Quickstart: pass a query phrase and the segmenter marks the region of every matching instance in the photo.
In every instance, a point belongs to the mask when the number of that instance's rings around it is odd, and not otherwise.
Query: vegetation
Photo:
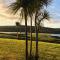
[[[27,23],[28,17],[29,15],[31,19],[34,13],[35,19],[35,23],[36,37],[36,57],[35,55],[36,59],[34,60],[38,60],[38,27],[36,23],[37,23],[37,20],[38,14],[42,8],[43,10],[45,6],[48,6],[51,1],[49,0],[32,0],[34,1],[30,0],[16,0],[15,2],[10,5],[10,8],[15,15],[18,11],[19,9],[21,12],[22,17],[24,17],[25,21],[25,28],[26,42],[26,60],[28,60],[28,38],[27,34],[28,36],[27,32],[28,34],[27,27]],[[31,27],[32,29],[32,18],[31,20]],[[32,40],[31,41],[31,48],[32,48]],[[32,39],[32,34],[31,33],[31,37]],[[33,30],[31,30],[31,31],[32,31]],[[31,54],[30,53],[30,55],[31,55]],[[31,50],[32,50],[32,49],[31,49]]]
[[[0,38],[0,60],[25,60],[25,41],[13,39],[8,39]],[[39,60],[60,60],[60,44],[49,43],[45,42],[40,42],[38,43],[39,53]],[[33,56],[35,56],[35,50],[36,46],[35,48],[35,42],[33,41],[32,49],[33,47],[32,52]],[[28,44],[29,47],[29,51],[30,49],[30,42],[29,40],[29,46]]]
[[[43,33],[39,33],[38,36],[38,40],[40,41],[53,43],[60,43],[60,38],[51,37],[51,35],[46,33],[45,34]],[[0,38],[5,38],[12,39],[16,39],[16,35],[17,37],[16,33],[9,33],[11,34],[7,33],[0,33]],[[20,40],[25,40],[25,34],[22,34],[22,33],[18,35]],[[32,33],[32,41],[35,41],[35,37],[36,37],[35,33]],[[31,37],[29,32],[28,36],[28,40],[30,40],[30,36]]]
[[[56,34],[60,34],[60,28],[51,28],[45,27],[41,27],[39,31],[39,33],[45,33]],[[17,32],[16,26],[0,26],[0,32],[13,32],[11,33],[16,32]],[[21,30],[18,32],[22,31],[20,32],[25,32],[25,27],[26,26],[22,25],[18,28]],[[34,28],[36,27],[32,26],[32,33],[35,33],[35,29]],[[30,26],[27,27],[28,32],[30,32]]]
[[[19,39],[18,32],[20,25],[20,23],[18,22],[16,22],[17,32],[17,39]]]
[[[30,45],[30,60],[32,57],[32,14],[31,16],[31,20],[30,24],[31,22],[30,31],[30,42],[31,40]]]
[[[42,12],[40,11],[36,13],[35,21],[35,25],[36,35],[36,55],[38,58],[38,32],[39,34],[38,30],[39,31],[41,27],[41,22],[45,19],[49,20],[47,19],[49,19],[49,15],[47,11],[42,9],[44,11]],[[41,10],[41,9],[40,8],[40,10]],[[37,16],[37,14],[38,14],[38,15]]]
[[[18,11],[19,9],[21,12],[22,17],[24,17],[25,21],[25,25],[26,29],[25,27],[26,39],[26,60],[27,60],[28,56],[28,45],[27,32],[27,19],[28,15],[31,16],[32,14],[37,12],[39,8],[40,9],[43,5],[48,5],[45,3],[49,1],[48,0],[44,1],[45,0],[37,0],[39,1],[35,0],[31,1],[33,0],[16,0],[16,2],[15,2],[10,5],[10,10],[11,8],[12,12],[16,14]],[[37,55],[37,54],[36,53],[36,55]],[[38,60],[38,59],[37,58],[37,60]]]

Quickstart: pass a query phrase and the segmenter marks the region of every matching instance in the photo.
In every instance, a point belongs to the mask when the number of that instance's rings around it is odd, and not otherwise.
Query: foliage
[[[0,39],[0,60],[25,60],[25,41],[20,40],[19,42],[19,40],[11,39],[7,39],[3,38],[5,39],[1,38]],[[39,42],[38,46],[39,48],[39,60],[60,60],[60,44],[49,43],[43,42]],[[33,52],[32,53],[34,57],[35,53],[35,42],[33,40],[33,46],[32,44],[33,47],[33,51],[32,49]],[[30,45],[30,42],[29,43]]]

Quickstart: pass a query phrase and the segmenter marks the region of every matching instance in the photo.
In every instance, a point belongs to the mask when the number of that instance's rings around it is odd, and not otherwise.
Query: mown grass
[[[25,41],[21,40],[12,39],[8,39],[0,38],[0,60],[25,60]],[[39,49],[39,60],[60,60],[60,44],[49,43],[43,42],[39,42],[39,47],[38,45]],[[33,41],[33,49],[32,54],[35,55],[35,41]],[[29,51],[30,47],[30,41],[27,43],[29,44],[28,49]]]

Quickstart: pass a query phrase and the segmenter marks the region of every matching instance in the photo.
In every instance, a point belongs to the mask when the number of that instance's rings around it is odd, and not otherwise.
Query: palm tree
[[[30,45],[30,60],[32,57],[32,15],[31,17],[31,23],[30,21],[31,25],[30,30],[31,34],[30,35],[31,39],[29,40],[31,40]]]
[[[19,22],[16,22],[17,32],[17,39],[19,39],[19,33],[18,35],[19,26],[20,26]]]
[[[51,0],[17,0],[8,7],[10,7],[9,10],[10,8],[15,15],[18,11],[19,9],[21,12],[22,17],[24,17],[25,21],[25,28],[26,40],[26,60],[28,60],[28,45],[27,32],[27,17],[31,15],[31,14],[35,14],[36,15],[37,10],[38,12],[38,8],[40,8],[45,5],[48,5],[48,2]],[[36,38],[37,38],[37,37],[36,36]]]
[[[35,60],[38,60],[38,56],[39,58],[38,53],[38,32],[39,28],[37,24],[37,20],[39,19],[37,19],[40,14],[39,15],[39,10],[41,9],[38,8],[35,15],[35,25],[36,37],[36,51]],[[47,0],[43,0],[43,4],[44,2],[43,6],[48,6],[48,4],[52,1]],[[43,19],[45,18],[46,20],[48,15],[46,13],[48,12],[44,12]],[[38,21],[40,25],[40,23],[42,21]],[[40,8],[43,9],[45,8]],[[42,19],[41,18],[41,20],[42,20]]]
[[[12,11],[15,15],[18,11],[19,9],[21,12],[22,17],[24,17],[25,21],[25,28],[26,40],[26,60],[28,60],[28,45],[27,32],[27,19],[28,13],[27,6],[28,6],[26,1],[24,0],[16,0],[16,2],[12,3],[9,7],[10,10],[12,10],[11,13]]]
[[[48,0],[38,0],[38,1],[35,0],[33,5],[32,5],[32,8],[30,9],[30,13],[33,12],[35,13],[35,26],[36,26],[35,30],[36,29],[36,32],[37,32],[36,34],[36,41],[38,41],[38,34],[37,34],[38,33],[38,30],[36,25],[36,21],[38,16],[37,16],[38,12],[45,5],[47,6],[51,1]],[[36,60],[38,60],[38,43],[36,42]],[[31,51],[32,51],[32,32],[31,32],[31,47],[30,47],[30,57],[32,54],[31,54]],[[31,28],[32,28],[32,25],[31,25]],[[34,8],[34,11],[33,11]],[[31,19],[32,20],[32,18]],[[32,23],[32,21],[31,22]],[[33,14],[33,13],[32,14]],[[32,30],[31,31],[32,31]]]
[[[36,51],[35,56],[35,60],[38,60],[38,30],[37,19],[38,15],[37,17],[38,12],[37,10],[35,17],[35,26],[36,38]],[[38,8],[38,10],[39,10],[39,9]]]

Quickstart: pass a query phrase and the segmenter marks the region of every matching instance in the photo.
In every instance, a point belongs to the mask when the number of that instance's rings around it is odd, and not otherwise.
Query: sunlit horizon
[[[7,10],[8,9],[6,5],[8,5],[10,3],[11,0],[9,0],[9,3],[8,0],[0,0],[0,26],[14,26],[16,22],[20,22],[20,19],[18,15],[11,15],[12,14],[6,13],[7,12]],[[50,21],[45,21],[43,23],[45,23],[43,24],[44,25],[44,27],[50,27],[50,28],[60,28],[60,21],[57,21],[57,19],[55,20],[53,18],[50,18]],[[24,20],[21,22],[22,25],[24,25],[25,23],[24,23]],[[28,21],[28,25],[30,25],[30,20]],[[33,22],[33,25],[34,25],[34,22]],[[5,1],[5,2],[4,1]],[[56,21],[57,21],[57,22]]]

